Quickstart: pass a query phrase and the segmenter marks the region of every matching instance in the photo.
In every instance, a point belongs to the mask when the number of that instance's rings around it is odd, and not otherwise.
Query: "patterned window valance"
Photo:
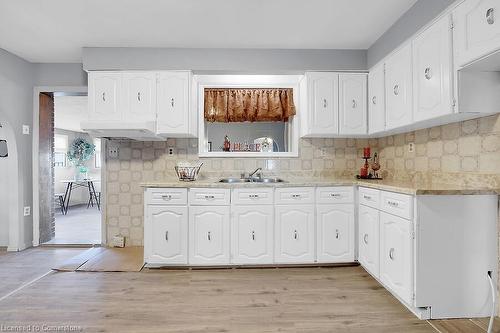
[[[263,89],[259,88],[245,89],[234,89],[206,88],[204,92],[204,116],[206,121],[213,122],[241,122],[286,121],[296,114],[295,106],[293,100],[293,89],[289,88],[280,89],[282,88]]]

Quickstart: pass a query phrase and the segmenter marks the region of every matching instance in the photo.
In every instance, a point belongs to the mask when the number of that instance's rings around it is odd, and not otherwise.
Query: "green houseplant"
[[[76,179],[80,180],[88,178],[88,169],[85,165],[85,163],[92,158],[95,152],[95,145],[91,143],[85,139],[81,138],[76,138],[71,144],[68,153],[68,159],[72,164],[76,166],[77,170]]]

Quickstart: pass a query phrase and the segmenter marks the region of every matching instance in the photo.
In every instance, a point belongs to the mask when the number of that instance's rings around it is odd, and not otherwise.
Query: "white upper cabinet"
[[[190,113],[190,96],[191,72],[162,72],[159,74],[158,97],[158,124],[157,122],[158,135],[167,134],[170,136],[183,136],[188,133],[190,129],[189,122],[192,121]]]
[[[329,72],[306,72],[307,92],[307,113],[305,119],[303,117],[302,136],[311,136],[326,137],[338,134],[339,129],[338,126],[339,111],[338,92],[338,74]]]
[[[272,264],[274,259],[273,253],[274,235],[274,205],[261,205],[259,206],[249,205],[247,206],[233,206],[231,227],[232,231],[232,236],[231,240],[232,246],[232,263],[241,264]]]
[[[451,22],[450,16],[446,15],[437,22],[423,32],[413,40],[413,113],[414,121],[420,121],[435,118],[453,112],[452,99],[452,45]]]
[[[354,262],[354,206],[351,204],[328,204],[326,205],[318,205],[316,210],[317,216],[317,237],[316,241],[317,247],[317,262]]]
[[[157,74],[154,72],[128,72],[123,74],[123,119],[129,122],[136,121],[156,121],[156,86]]]
[[[412,61],[411,42],[390,57],[386,62],[386,128],[390,129],[411,124],[412,120]]]
[[[466,0],[457,7],[453,12],[455,57],[456,65],[460,67],[500,49],[500,0]]]
[[[359,134],[367,134],[367,74],[339,74],[339,133],[348,135]]]
[[[368,129],[370,134],[385,131],[385,80],[384,65],[383,63],[371,69],[368,78],[368,90],[369,94],[368,103],[368,116],[369,122]]]
[[[120,109],[122,74],[119,72],[89,72],[88,76],[89,94],[89,120],[110,121],[118,121],[122,120],[122,114]]]

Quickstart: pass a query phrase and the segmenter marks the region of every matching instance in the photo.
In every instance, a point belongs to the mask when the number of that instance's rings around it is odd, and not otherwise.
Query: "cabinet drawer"
[[[202,205],[204,206],[209,205],[211,206],[216,205],[230,205],[230,191],[229,189],[195,188],[189,190],[189,205]]]
[[[364,205],[378,209],[379,207],[379,201],[380,191],[375,189],[360,187],[359,190],[359,203]]]
[[[343,203],[350,203],[354,202],[354,191],[353,187],[347,186],[341,187],[318,187],[316,190],[316,202],[320,204]]]
[[[393,192],[381,191],[380,194],[380,209],[386,212],[406,219],[411,220],[413,215],[413,200],[412,196],[407,195]]]
[[[314,188],[304,187],[298,187],[294,188],[276,188],[276,204],[310,204],[314,203]]]
[[[233,189],[232,200],[233,204],[246,205],[256,205],[254,204],[263,205],[272,205],[274,202],[274,193],[272,188],[248,189],[241,188],[239,189]]]
[[[149,204],[174,205],[187,205],[187,189],[183,188],[148,188],[146,192],[146,203]]]

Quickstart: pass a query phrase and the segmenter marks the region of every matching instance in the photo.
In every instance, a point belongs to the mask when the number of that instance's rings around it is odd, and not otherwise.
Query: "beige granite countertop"
[[[247,188],[276,187],[337,186],[349,186],[356,185],[406,194],[415,195],[468,195],[491,194],[496,195],[500,194],[500,188],[488,187],[464,186],[447,184],[427,183],[418,183],[405,181],[385,180],[361,180],[345,178],[317,178],[305,178],[285,179],[286,181],[282,183],[220,183],[218,179],[202,179],[191,182],[180,181],[175,179],[164,181],[156,181],[146,182],[139,184],[143,187],[182,188],[239,188],[243,187]]]

